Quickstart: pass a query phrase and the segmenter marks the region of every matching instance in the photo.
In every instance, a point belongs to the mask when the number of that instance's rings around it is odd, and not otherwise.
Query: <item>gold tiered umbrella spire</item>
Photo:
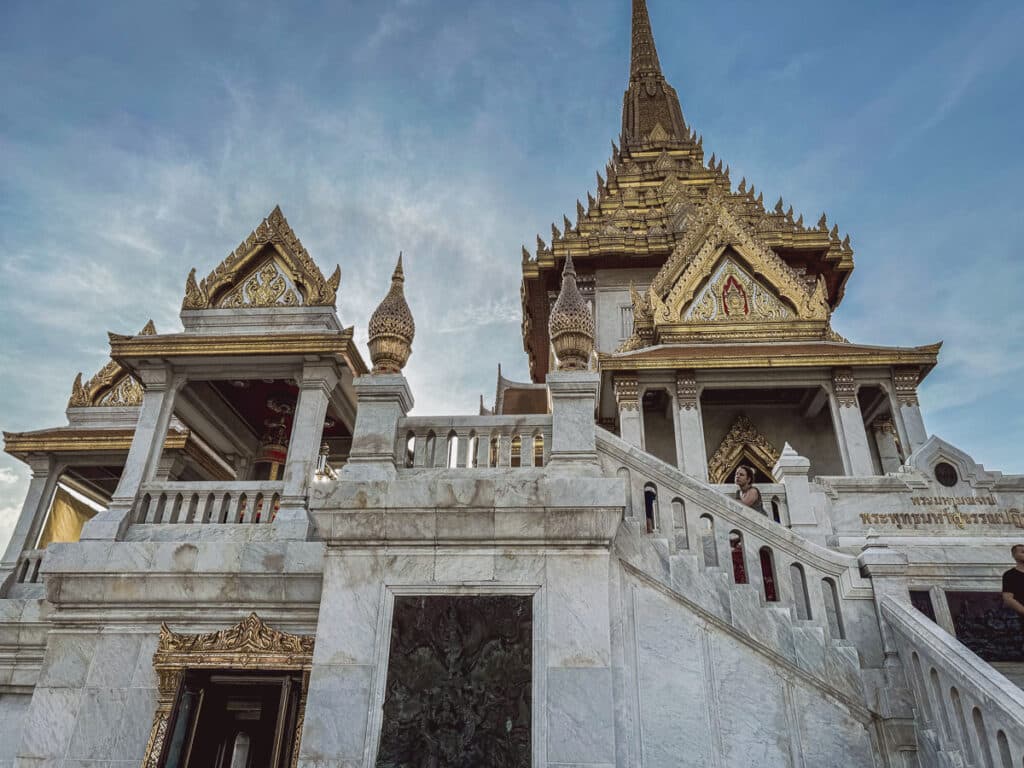
[[[413,317],[404,295],[404,273],[401,253],[392,277],[390,290],[372,315],[368,326],[369,338],[368,343],[374,374],[398,374],[403,369],[412,351],[412,343],[415,333],[415,325]]]

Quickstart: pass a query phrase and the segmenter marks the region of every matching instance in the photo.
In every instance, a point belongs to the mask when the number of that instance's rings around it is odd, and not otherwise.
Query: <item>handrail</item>
[[[917,703],[918,719],[928,726],[945,751],[960,751],[969,762],[978,765],[1021,765],[1024,760],[1024,692],[954,638],[914,608],[887,596],[881,602],[881,613],[893,632]]]
[[[873,591],[870,581],[860,576],[857,558],[817,545],[721,493],[710,486],[685,474],[678,469],[631,445],[604,429],[596,426],[597,449],[626,466],[631,465],[652,479],[660,482],[687,501],[700,505],[747,533],[754,533],[767,544],[827,574],[840,577],[845,597],[870,597]]]

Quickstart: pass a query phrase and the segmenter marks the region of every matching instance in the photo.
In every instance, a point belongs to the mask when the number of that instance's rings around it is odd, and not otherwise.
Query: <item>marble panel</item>
[[[34,692],[22,735],[19,758],[57,758],[65,755],[73,735],[83,693],[82,689],[37,687]]]
[[[31,694],[0,693],[0,766],[7,762],[10,766],[17,755],[25,719],[28,713],[31,701]]]
[[[495,510],[494,525],[494,535],[497,540],[513,540],[528,539],[539,540],[544,537],[546,512],[543,508],[530,508],[504,508]]]
[[[714,677],[718,687],[716,694],[720,721],[717,725],[722,735],[722,763],[728,765],[789,766],[791,751],[787,711],[782,684],[763,657],[724,634],[713,633],[712,662],[715,666]]]
[[[473,552],[454,552],[448,553],[438,552],[435,561],[434,581],[441,584],[451,584],[474,583],[494,580],[494,552],[477,553]]]
[[[547,755],[550,763],[614,764],[615,754],[611,669],[605,668],[549,668],[547,672]]]
[[[156,652],[159,638],[156,633],[141,636],[138,657],[131,678],[130,687],[155,688],[159,682],[153,667],[153,658]]]
[[[795,710],[799,719],[798,727],[804,766],[819,768],[874,768],[875,764],[873,747],[866,727],[844,709],[811,691],[803,688],[794,688]]]
[[[425,553],[418,549],[413,551],[403,551],[389,550],[384,553],[383,561],[385,582],[389,585],[429,584],[434,580],[435,566],[435,554],[433,550],[429,550]]]
[[[334,665],[315,665],[311,678],[307,702],[299,764],[311,764],[307,761],[348,759],[359,761],[363,754],[371,692],[370,688],[373,671],[372,666]]]
[[[383,563],[379,555],[345,554],[326,558],[322,601],[319,615],[314,659],[316,664],[373,664],[379,614],[383,604]]]
[[[40,675],[40,685],[50,688],[82,688],[85,684],[90,664],[98,642],[98,634],[70,633],[50,633]]]
[[[124,688],[130,685],[137,663],[143,636],[139,634],[111,634],[101,633],[98,638],[86,680],[86,686],[101,688]]]
[[[456,541],[460,540],[489,541],[494,540],[495,520],[495,514],[493,509],[437,509],[437,536],[438,540]]]
[[[385,516],[385,532],[388,542],[403,541],[432,541],[436,538],[437,528],[437,515],[435,509],[412,509],[388,510]]]
[[[157,691],[153,688],[128,688],[124,714],[117,735],[113,753],[116,758],[130,760],[137,764],[141,763],[148,741],[157,704]]]
[[[701,768],[714,764],[708,724],[708,698],[700,649],[700,639],[696,623],[679,605],[652,590],[640,588],[635,592],[634,610],[636,615],[637,675],[639,706],[638,717],[642,734],[643,764],[647,768]]]
[[[549,555],[546,565],[546,592],[548,665],[555,667],[606,667],[610,665],[610,636],[608,559],[606,554],[581,554],[577,555]]]
[[[497,582],[527,585],[540,585],[545,581],[546,559],[544,555],[512,550],[499,551],[494,554],[494,578]]]
[[[87,759],[110,759],[115,757],[114,750],[122,719],[125,715],[125,706],[128,690],[123,688],[87,688],[83,691],[76,726],[68,748],[67,756],[72,758]]]

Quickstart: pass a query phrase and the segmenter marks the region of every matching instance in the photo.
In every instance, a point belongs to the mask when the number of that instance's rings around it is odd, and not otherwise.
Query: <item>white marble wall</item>
[[[624,579],[621,605],[625,623],[622,686],[615,694],[627,705],[619,708],[618,732],[625,743],[620,752],[620,765],[662,768],[757,766],[761,768],[873,768],[879,761],[866,708],[855,711],[809,678],[784,671],[769,658],[738,638],[699,619],[679,603],[633,578]]]
[[[140,764],[145,750],[156,704],[156,679],[151,665],[156,643],[156,633],[80,630],[51,632],[40,678],[23,721],[14,765],[20,768],[51,766],[107,768]]]
[[[19,693],[0,693],[0,768],[13,768],[26,716],[31,698],[31,694]]]

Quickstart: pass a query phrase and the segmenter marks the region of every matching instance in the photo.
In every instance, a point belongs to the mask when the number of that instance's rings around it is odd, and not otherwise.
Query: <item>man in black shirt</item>
[[[1018,615],[1023,632],[1024,630],[1024,544],[1016,544],[1011,549],[1011,553],[1016,563],[1015,567],[1005,572],[1002,579],[1002,595],[1004,604]]]

